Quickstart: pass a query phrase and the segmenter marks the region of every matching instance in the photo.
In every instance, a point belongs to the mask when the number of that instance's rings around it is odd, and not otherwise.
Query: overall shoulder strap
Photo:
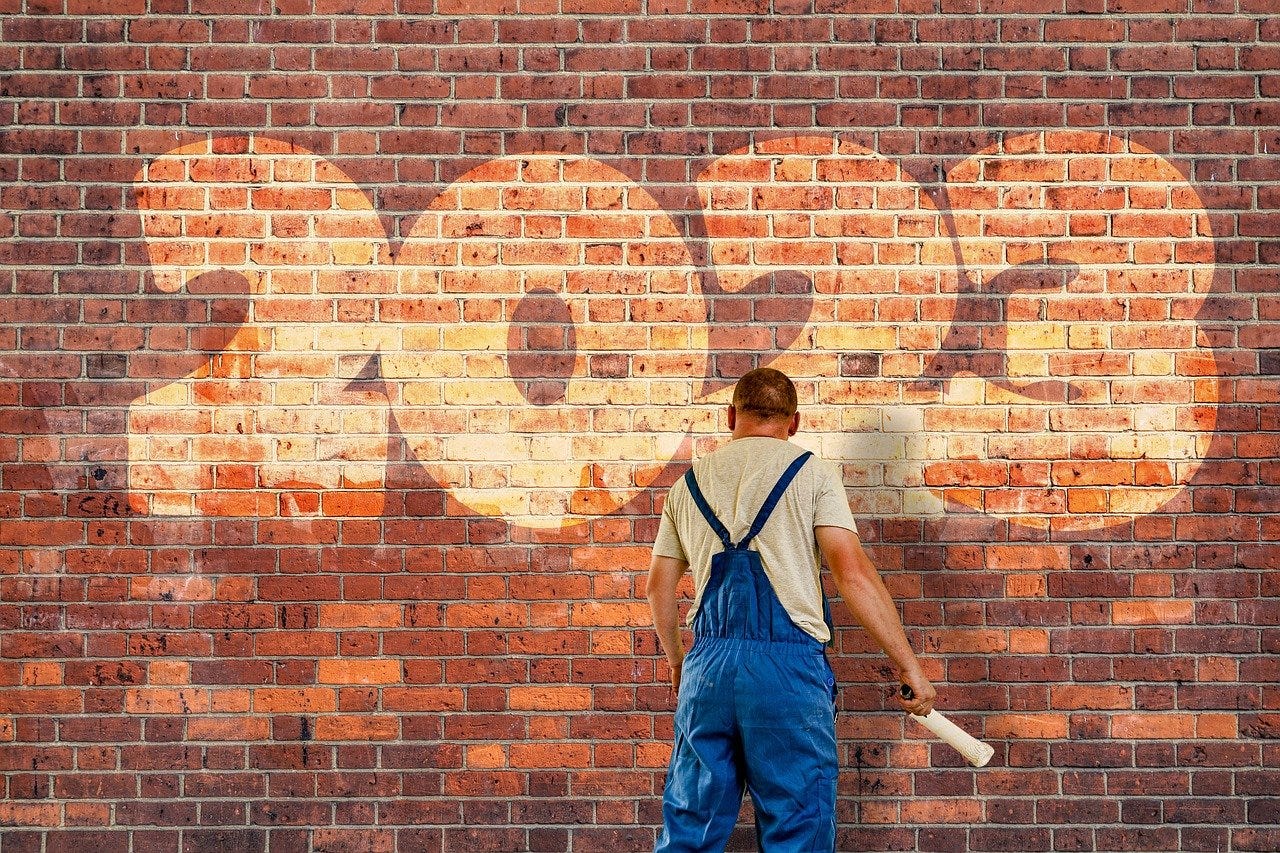
[[[781,476],[761,507],[746,536],[737,547],[741,549],[746,547],[764,526],[787,488],[799,471],[813,454],[809,451],[805,451],[791,463]]]
[[[691,496],[707,523],[723,544],[726,550],[732,549],[732,541],[728,531],[714,513],[699,487],[693,469],[689,468],[684,478]]]

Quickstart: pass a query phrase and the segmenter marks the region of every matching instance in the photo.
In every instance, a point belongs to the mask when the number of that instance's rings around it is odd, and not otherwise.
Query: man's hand
[[[679,662],[670,664],[671,674],[671,681],[673,692],[678,698],[679,689],[682,675],[683,660]]]
[[[936,695],[936,689],[932,685],[918,668],[912,671],[900,673],[901,686],[896,696],[903,709],[910,713],[920,716],[926,716],[932,709]]]

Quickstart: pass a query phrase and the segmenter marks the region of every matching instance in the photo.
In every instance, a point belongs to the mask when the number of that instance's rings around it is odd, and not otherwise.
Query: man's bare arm
[[[924,716],[932,707],[937,692],[924,675],[920,664],[907,639],[895,605],[882,579],[853,532],[837,526],[820,526],[814,530],[822,554],[830,568],[838,590],[858,622],[890,659],[897,670],[901,682],[909,686],[915,696],[910,700],[898,699],[903,709]]]
[[[688,569],[688,563],[671,557],[655,555],[652,559],[647,584],[647,595],[656,632],[662,647],[671,666],[673,688],[678,692],[682,666],[685,653],[680,633],[677,588],[682,577]]]

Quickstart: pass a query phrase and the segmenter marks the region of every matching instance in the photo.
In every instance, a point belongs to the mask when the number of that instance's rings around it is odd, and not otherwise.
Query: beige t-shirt
[[[785,492],[765,526],[748,547],[760,553],[762,565],[778,598],[794,622],[817,640],[827,642],[830,634],[823,618],[819,553],[813,529],[819,526],[836,526],[857,532],[840,477],[835,466],[814,456],[806,462]],[[804,452],[803,447],[772,437],[747,437],[736,439],[694,463],[695,478],[708,503],[729,532],[734,545],[742,540],[767,496],[789,464]],[[689,563],[694,576],[695,598],[687,618],[691,625],[709,577],[711,557],[725,549],[696,506],[683,477],[668,492],[653,552]]]

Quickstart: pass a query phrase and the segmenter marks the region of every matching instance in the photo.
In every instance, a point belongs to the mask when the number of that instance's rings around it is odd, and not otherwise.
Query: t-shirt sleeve
[[[679,537],[675,516],[676,512],[673,497],[680,484],[676,485],[669,492],[665,500],[658,531],[653,548],[654,556],[671,557],[688,563],[688,558]]]
[[[815,507],[814,526],[830,526],[841,527],[857,533],[856,527],[839,473],[833,464],[823,460],[817,470],[817,481],[815,489]]]

